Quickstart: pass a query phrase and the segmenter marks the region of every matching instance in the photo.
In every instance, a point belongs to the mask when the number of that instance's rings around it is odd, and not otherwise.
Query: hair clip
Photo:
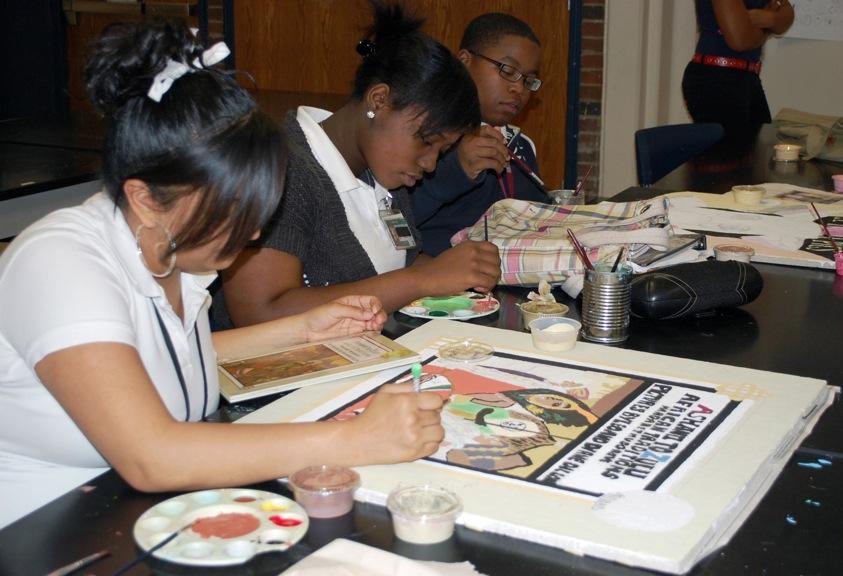
[[[190,67],[183,63],[168,59],[165,69],[159,72],[155,77],[146,95],[151,99],[159,103],[163,96],[170,88],[173,82],[192,70]],[[194,68],[203,68],[215,65],[230,55],[230,51],[224,42],[219,42],[203,52],[200,57],[194,58],[193,63]]]
[[[359,41],[356,47],[357,53],[361,55],[364,59],[367,58],[374,57],[376,54],[376,45],[368,39],[364,39]]]

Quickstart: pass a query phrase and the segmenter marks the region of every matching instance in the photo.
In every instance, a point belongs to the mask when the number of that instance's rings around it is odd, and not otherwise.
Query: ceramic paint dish
[[[360,485],[360,477],[354,470],[344,467],[323,465],[305,468],[296,472],[289,477],[289,485],[294,494],[296,501],[304,507],[311,518],[331,518],[341,516],[351,511],[354,501],[353,496],[354,492]]]
[[[843,193],[843,174],[836,174],[832,176],[833,186],[835,192],[839,192]]]
[[[400,486],[391,492],[387,501],[387,506],[392,516],[395,535],[401,540],[416,544],[435,544],[449,539],[453,535],[455,521],[462,509],[461,501],[457,495],[445,489],[427,485],[421,486]]]
[[[175,532],[181,530],[174,540],[154,552],[154,557],[174,563],[204,566],[218,566],[240,564],[263,552],[286,550],[301,539],[307,531],[310,522],[303,508],[292,500],[271,492],[247,489],[218,489],[183,494],[157,504],[141,515],[134,525],[133,534],[137,545],[145,552]]]
[[[473,292],[467,292],[458,295],[441,297],[427,297],[416,300],[398,311],[412,317],[427,319],[441,319],[464,320],[486,316],[497,312],[501,306],[496,298]]]

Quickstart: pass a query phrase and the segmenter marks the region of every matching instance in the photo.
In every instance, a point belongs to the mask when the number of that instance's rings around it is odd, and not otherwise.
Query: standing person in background
[[[284,476],[315,464],[357,465],[409,461],[435,452],[444,433],[439,423],[440,397],[433,393],[413,393],[409,384],[382,390],[363,415],[348,423],[309,423],[235,426],[201,421],[218,408],[217,360],[265,353],[283,346],[380,329],[385,319],[379,300],[370,296],[347,296],[303,314],[247,328],[210,333],[207,286],[257,233],[277,206],[283,186],[286,152],[281,131],[230,74],[209,67],[228,52],[221,43],[204,53],[185,24],[140,22],[112,25],[103,33],[86,68],[86,84],[93,104],[112,119],[103,150],[103,179],[106,189],[79,206],[54,212],[22,231],[0,258],[0,463],[0,526],[26,513],[113,466],[130,485],[143,491],[167,491],[243,485]]]
[[[539,171],[534,143],[510,123],[526,106],[532,93],[539,89],[542,81],[538,79],[541,50],[539,41],[528,25],[514,16],[500,13],[486,13],[472,20],[465,29],[458,54],[477,86],[483,125],[475,132],[464,136],[457,147],[442,158],[434,174],[427,176],[413,191],[414,209],[426,252],[435,255],[451,247],[450,238],[461,229],[473,225],[494,202],[507,197],[548,203],[546,193],[518,167],[509,165],[508,148],[525,161],[537,175]]]
[[[762,46],[770,34],[783,34],[795,19],[793,9],[788,0],[774,0],[768,3],[764,0],[696,0],[695,5],[699,37],[695,53],[683,76],[682,89],[688,111],[694,122],[714,122],[722,125],[726,133],[725,140],[737,143],[754,140],[761,125],[772,120],[760,78]]]
[[[284,125],[290,148],[286,187],[279,214],[269,222],[257,247],[245,251],[230,270],[223,272],[222,294],[215,294],[214,317],[218,325],[247,325],[304,310],[347,294],[373,294],[382,301],[386,311],[393,311],[420,297],[449,295],[472,289],[486,292],[495,286],[501,270],[497,246],[487,242],[468,242],[433,258],[419,252],[420,239],[415,228],[409,193],[405,190],[435,168],[438,156],[481,121],[476,88],[464,67],[444,46],[419,31],[423,21],[405,17],[400,7],[374,3],[375,23],[357,49],[364,59],[357,70],[351,100],[335,113],[303,106],[288,115]]]

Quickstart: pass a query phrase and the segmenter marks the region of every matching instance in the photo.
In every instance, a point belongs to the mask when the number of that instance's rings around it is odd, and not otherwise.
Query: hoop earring
[[[376,118],[375,117],[375,112],[371,110],[368,110],[366,113],[367,118],[372,119]]]
[[[174,270],[176,262],[176,253],[175,255],[176,244],[169,230],[164,226],[161,227],[167,237],[167,244],[171,252],[166,270],[162,273],[155,273],[150,267],[143,253],[140,240],[141,232],[144,226],[140,224],[135,231],[136,248],[137,254],[141,262],[154,278],[164,278],[169,276]]]

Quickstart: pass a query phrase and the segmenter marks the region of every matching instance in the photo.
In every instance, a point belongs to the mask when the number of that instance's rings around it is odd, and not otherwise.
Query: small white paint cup
[[[462,510],[461,500],[456,494],[446,489],[429,485],[413,485],[409,486],[400,486],[392,491],[387,500],[387,506],[392,516],[395,535],[401,540],[415,544],[434,544],[445,541],[453,535],[455,520]]]
[[[529,323],[538,318],[549,317],[564,317],[569,311],[569,306],[556,302],[547,302],[535,300],[536,301],[529,301],[517,304],[521,312],[524,329],[529,331]]]
[[[751,261],[751,257],[754,256],[754,249],[748,246],[736,245],[719,245],[714,247],[715,259],[718,261],[731,261],[731,260],[748,263]]]
[[[795,161],[799,159],[800,152],[802,147],[800,145],[792,144],[776,144],[774,147],[774,156],[776,161]]]
[[[537,348],[548,351],[566,351],[574,348],[581,328],[580,322],[566,317],[546,317],[533,320],[529,323],[533,345]]]
[[[765,193],[765,189],[760,186],[745,185],[741,186],[733,186],[732,191],[735,202],[744,205],[759,205],[764,197]]]

